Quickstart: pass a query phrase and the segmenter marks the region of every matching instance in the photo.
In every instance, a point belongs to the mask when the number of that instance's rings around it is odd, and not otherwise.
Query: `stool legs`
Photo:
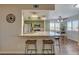
[[[37,55],[37,45],[35,43],[35,52]]]
[[[44,55],[44,43],[43,46],[42,52]]]
[[[60,39],[58,39],[59,49],[60,47]]]
[[[60,45],[61,41],[60,43],[60,38],[55,38],[56,42],[56,44],[59,48],[60,49],[61,49]]]
[[[25,55],[27,51],[27,55],[30,50],[32,54],[32,51],[35,51],[35,54],[37,54],[37,45],[35,43],[34,47],[35,45],[35,49],[30,49],[28,48],[28,44],[26,44],[25,49]]]
[[[52,48],[53,44],[51,44],[51,55],[52,53]]]
[[[26,55],[26,50],[28,55],[28,44],[26,44],[25,47],[25,53]]]
[[[47,54],[55,54],[55,50],[54,50],[54,42],[52,40],[43,40],[42,52],[43,54],[45,53],[46,54],[45,52],[47,52]],[[34,54],[37,54],[37,44],[36,44],[36,41],[31,41],[31,40],[26,41],[26,45],[25,45],[25,54],[33,54],[34,53]],[[46,47],[46,45],[50,45],[50,48],[46,48],[49,46]],[[31,47],[32,44],[34,48]],[[31,48],[30,48],[31,47]]]
[[[52,44],[53,48],[53,55],[55,55],[55,49],[54,44]]]
[[[26,45],[25,47],[25,55],[26,53]]]
[[[55,51],[54,44],[50,44],[51,48],[52,49],[45,49],[45,44],[43,44],[42,54],[43,52],[43,55],[45,51],[47,51],[49,55],[49,51],[51,51],[51,55],[52,53],[55,54]]]

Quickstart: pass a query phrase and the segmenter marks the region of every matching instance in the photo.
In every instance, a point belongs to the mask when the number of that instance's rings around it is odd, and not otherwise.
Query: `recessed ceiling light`
[[[46,19],[46,16],[42,16],[41,19],[44,20]]]
[[[36,12],[32,12],[32,17],[38,17],[37,13]]]
[[[39,5],[35,4],[34,6],[33,4],[33,8],[39,8]]]

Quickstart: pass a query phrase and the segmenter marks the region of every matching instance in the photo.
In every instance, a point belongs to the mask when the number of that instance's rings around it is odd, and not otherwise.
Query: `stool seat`
[[[52,44],[55,43],[51,40],[43,40],[43,44]]]
[[[24,43],[29,44],[36,44],[36,40],[28,40]]]
[[[54,39],[60,39],[60,37],[54,37]]]

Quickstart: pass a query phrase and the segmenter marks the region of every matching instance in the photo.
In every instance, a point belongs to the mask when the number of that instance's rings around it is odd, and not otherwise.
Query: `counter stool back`
[[[36,40],[28,40],[24,43],[26,44],[25,47],[25,54],[29,54],[28,53],[28,51],[31,51],[30,55],[31,53],[32,55],[32,51],[35,51],[35,55],[37,52],[37,47]],[[31,44],[35,46],[34,47],[32,50],[32,48],[28,48],[29,44],[30,46]],[[27,53],[26,52],[27,49]]]
[[[50,50],[51,52],[52,53],[49,53],[54,55],[55,54],[54,45],[54,41],[52,40],[43,40],[43,49],[42,50],[44,55],[44,51],[48,51],[48,55]],[[46,45],[50,45],[52,47],[50,48],[45,48]]]

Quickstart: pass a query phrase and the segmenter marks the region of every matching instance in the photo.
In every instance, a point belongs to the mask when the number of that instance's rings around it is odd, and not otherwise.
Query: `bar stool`
[[[43,48],[42,50],[44,55],[44,51],[47,51],[49,53],[49,51],[51,51],[51,53],[50,54],[53,54],[54,55],[55,54],[55,50],[54,50],[54,43],[53,40],[43,40]],[[46,44],[51,46],[51,48],[45,48]],[[53,50],[53,53],[52,53],[52,50]],[[53,48],[53,49],[52,48]]]
[[[24,43],[26,44],[25,47],[25,55],[26,53],[26,49],[27,51],[27,55],[29,50],[30,52],[31,50],[31,55],[33,50],[34,52],[35,50],[35,55],[37,52],[36,40],[28,40]],[[28,49],[29,45],[34,45],[34,48],[29,48]]]
[[[58,45],[60,49],[60,37],[54,37],[55,41],[57,41],[56,45]]]
[[[61,36],[62,42],[62,44],[66,44],[67,42],[67,36]]]

